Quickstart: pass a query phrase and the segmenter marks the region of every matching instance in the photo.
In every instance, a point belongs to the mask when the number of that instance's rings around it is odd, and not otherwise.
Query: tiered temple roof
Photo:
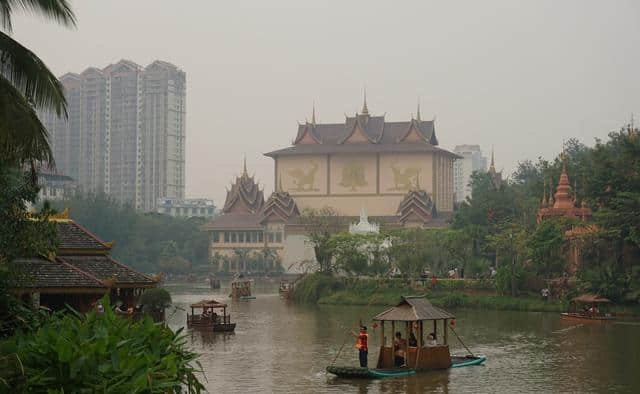
[[[379,152],[439,152],[457,157],[456,155],[438,147],[438,142],[435,132],[435,124],[434,120],[426,121],[421,120],[419,106],[417,117],[403,122],[386,122],[385,115],[379,116],[372,116],[369,111],[365,100],[361,113],[351,116],[345,115],[345,123],[336,123],[318,124],[315,120],[315,109],[311,121],[299,125],[297,134],[291,147],[269,152],[264,155],[271,157],[290,155],[334,153]]]
[[[436,211],[435,206],[427,192],[421,189],[415,189],[409,191],[399,205],[397,212],[400,222],[404,224],[408,222],[415,223],[422,225],[426,223],[436,216]]]
[[[56,253],[47,258],[41,257],[26,257],[15,260],[10,266],[15,278],[11,288],[18,292],[31,292],[35,291],[53,294],[105,293],[111,288],[142,288],[155,287],[158,283],[153,279],[132,269],[125,265],[118,262],[109,255],[113,244],[102,240],[92,233],[69,218],[69,212],[66,210],[52,219],[56,225],[56,231],[59,243]]]
[[[546,185],[544,195],[542,199],[541,206],[538,211],[537,218],[538,223],[550,218],[557,217],[566,217],[586,219],[592,217],[592,211],[586,205],[584,199],[580,207],[576,207],[576,199],[572,191],[564,163],[555,195],[551,195],[551,190],[548,190],[550,194],[548,200],[546,197]]]
[[[273,192],[265,204],[261,214],[261,223],[274,220],[277,221],[288,222],[291,218],[299,216],[300,214],[299,210],[294,200],[288,192],[282,191],[282,186],[280,186],[279,191]]]
[[[264,196],[263,192],[255,181],[253,176],[250,177],[247,172],[245,159],[243,172],[241,176],[236,178],[235,182],[227,192],[225,203],[222,211],[225,214],[231,213],[254,214],[260,212],[264,204]]]

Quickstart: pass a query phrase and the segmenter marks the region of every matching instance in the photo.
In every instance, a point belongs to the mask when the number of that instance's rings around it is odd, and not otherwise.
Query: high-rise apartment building
[[[454,161],[454,193],[456,202],[461,202],[471,195],[471,188],[469,185],[471,175],[475,171],[487,171],[487,158],[482,156],[482,152],[479,145],[457,145],[454,149],[454,153],[463,157]]]
[[[186,78],[185,73],[168,62],[156,61],[145,68],[127,59],[100,69],[91,67],[80,74],[69,73],[60,78],[66,90],[69,116],[67,120],[58,119],[53,113],[44,113],[40,115],[49,133],[58,170],[76,179],[80,190],[96,193],[104,192],[121,202],[130,204],[137,209],[147,211],[155,210],[158,198],[184,198],[185,178],[185,150]]]

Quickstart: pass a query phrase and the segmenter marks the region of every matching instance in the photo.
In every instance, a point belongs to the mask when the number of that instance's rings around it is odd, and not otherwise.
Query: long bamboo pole
[[[469,353],[471,356],[475,357],[475,356],[471,351],[461,339],[458,335],[456,331],[452,328],[454,327],[449,326],[449,327],[455,335],[460,342],[465,348]]]

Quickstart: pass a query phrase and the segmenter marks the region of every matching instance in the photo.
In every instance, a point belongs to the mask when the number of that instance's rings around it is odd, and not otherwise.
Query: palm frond
[[[26,98],[38,108],[55,110],[58,115],[67,117],[67,109],[63,86],[60,82],[47,67],[42,60],[31,51],[4,33],[0,32],[0,74],[7,78]]]
[[[16,165],[21,165],[27,163],[34,167],[37,162],[45,162],[53,166],[54,160],[52,151],[48,141],[48,132],[39,119],[34,108],[14,85],[0,74],[0,162]]]
[[[76,26],[76,19],[70,5],[67,0],[0,0],[0,25],[8,31],[12,30],[11,16],[15,9],[39,15],[47,19],[52,19],[61,25],[72,26]]]

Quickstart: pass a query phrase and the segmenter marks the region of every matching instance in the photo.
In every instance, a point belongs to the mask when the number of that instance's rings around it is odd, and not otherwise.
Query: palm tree
[[[36,109],[55,111],[57,115],[67,117],[67,105],[62,84],[34,53],[11,38],[12,26],[12,15],[16,10],[40,15],[65,26],[75,26],[75,17],[67,0],[0,0],[0,161],[10,165],[30,164],[33,171],[37,162],[54,163],[53,156],[48,140],[48,132],[37,116]]]

